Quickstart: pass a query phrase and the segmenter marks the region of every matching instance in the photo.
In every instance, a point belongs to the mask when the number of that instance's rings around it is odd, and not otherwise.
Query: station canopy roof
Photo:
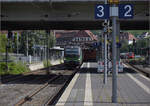
[[[69,29],[73,30],[82,29],[103,29],[102,22],[104,22],[104,19],[96,20],[94,17],[95,12],[94,9],[96,4],[104,4],[104,0],[0,0],[1,4],[1,29],[22,30],[31,29],[52,29],[65,30]],[[123,4],[127,3],[135,5],[134,6],[134,18],[132,19],[118,19],[119,22],[120,20],[120,24],[121,30],[140,29],[149,29],[149,19],[150,21],[149,12],[150,14],[149,8],[149,4],[150,0],[119,0],[120,2],[118,3]]]

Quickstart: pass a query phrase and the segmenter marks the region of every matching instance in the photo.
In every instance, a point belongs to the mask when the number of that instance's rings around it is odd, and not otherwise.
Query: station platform
[[[112,103],[112,99],[111,101],[112,95],[112,74],[108,75],[108,79],[107,84],[103,84],[103,74],[101,73],[97,73],[97,63],[83,63],[83,64],[80,71],[77,73],[75,75],[55,105],[58,106],[105,106],[150,106],[150,79],[132,70],[128,69],[128,67],[125,67],[123,73],[119,73],[117,77],[117,86],[118,84],[117,91],[117,103]]]

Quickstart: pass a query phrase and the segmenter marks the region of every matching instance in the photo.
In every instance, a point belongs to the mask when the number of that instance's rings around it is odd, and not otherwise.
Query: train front
[[[67,47],[66,49],[65,47],[64,56],[64,64],[69,67],[70,66],[77,66],[81,64],[82,60],[82,52],[80,47]]]

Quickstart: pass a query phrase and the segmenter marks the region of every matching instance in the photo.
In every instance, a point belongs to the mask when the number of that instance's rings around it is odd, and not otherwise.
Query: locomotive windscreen
[[[77,54],[78,56],[79,52],[78,48],[68,48],[65,50],[65,54]]]

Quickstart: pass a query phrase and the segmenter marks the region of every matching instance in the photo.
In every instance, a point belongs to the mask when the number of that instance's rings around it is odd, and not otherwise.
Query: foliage
[[[62,64],[63,62],[62,58],[61,60],[60,58],[59,63]]]
[[[20,47],[20,53],[26,54],[27,48],[27,36],[28,38],[28,51],[30,55],[33,55],[34,48],[32,47],[35,45],[40,45],[42,46],[47,45],[47,42],[49,39],[49,47],[53,47],[54,46],[56,41],[55,38],[52,33],[49,35],[47,35],[46,31],[42,30],[37,30],[33,31],[23,31],[22,33],[20,43],[21,41],[20,45],[19,49]],[[48,36],[48,40],[47,39]]]
[[[149,46],[149,42],[150,40],[147,39],[149,38],[145,39],[142,39],[137,41],[135,45],[136,50],[137,54],[146,55],[146,51],[142,50],[148,47]]]
[[[18,34],[17,36],[17,33],[14,33],[13,39],[10,40],[12,45],[12,49],[13,53],[17,53],[17,45],[20,45],[21,43],[20,37],[21,38]],[[19,49],[19,46],[18,47]]]
[[[140,35],[144,32],[150,32],[150,30],[126,30],[126,32],[128,32],[132,34],[136,37],[138,36],[136,35]]]
[[[29,55],[33,55],[34,48],[33,47],[34,45],[38,45],[42,46],[47,45],[47,41],[49,40],[49,48],[50,48],[54,46],[56,42],[54,35],[51,32],[50,35],[47,35],[46,31],[44,30],[24,30],[26,31],[22,31],[21,36],[17,36],[17,33],[12,34],[15,35],[11,37],[13,38],[10,38],[8,44],[9,42],[10,49],[9,47],[8,52],[18,53],[17,52],[17,46],[18,44],[19,53],[21,53],[26,55],[27,47],[27,38],[28,40],[28,53]],[[7,38],[5,34],[0,34],[0,53],[5,53],[6,51]]]
[[[45,68],[51,66],[52,66],[51,62],[52,61],[48,60],[48,66],[47,64],[47,60],[45,60],[44,59],[43,64]]]
[[[0,53],[2,53],[6,52],[6,49],[7,39],[6,35],[2,34],[0,34]]]
[[[20,48],[19,52],[25,54],[26,54],[27,48],[27,39],[28,41],[28,53],[32,55],[33,53],[33,48],[32,48],[35,43],[36,37],[35,36],[37,35],[33,35],[31,32],[33,31],[29,32],[31,31],[23,31],[21,36],[20,43],[21,41],[19,48]]]
[[[146,39],[143,39],[137,40],[135,44],[132,44],[128,45],[127,41],[123,40],[125,41],[122,41],[121,45],[122,43],[122,46],[120,50],[122,52],[135,52],[133,53],[138,54],[145,55],[146,53],[146,51],[141,50],[149,46],[149,43],[150,39],[149,41],[147,37]]]
[[[49,41],[49,48],[51,48],[56,44],[56,40],[55,36],[51,33],[50,32]]]
[[[122,45],[120,49],[120,51],[121,53],[126,52],[130,51],[129,50],[129,46],[127,40],[123,40],[125,41],[122,41],[121,45],[122,43]]]
[[[148,42],[147,39],[140,39],[142,40],[138,40],[136,43],[138,48],[148,47],[146,46],[148,46]]]
[[[6,63],[2,62],[1,64],[0,62],[0,75],[9,74],[20,74],[26,72],[30,71],[29,70],[26,66],[26,65],[20,62],[18,63],[13,63],[15,62],[8,63],[8,72],[6,69]]]

